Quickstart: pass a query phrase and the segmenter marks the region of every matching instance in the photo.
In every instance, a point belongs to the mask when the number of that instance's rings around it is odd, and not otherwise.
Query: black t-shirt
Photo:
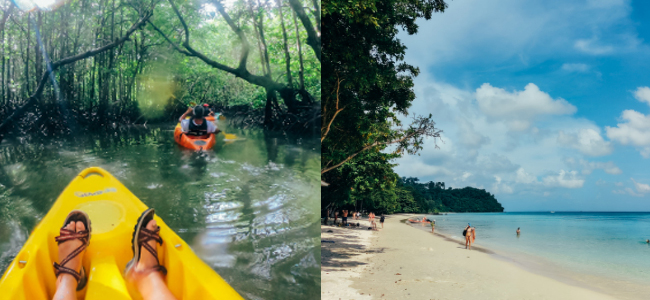
[[[381,216],[380,218],[380,222],[384,222],[384,216]]]

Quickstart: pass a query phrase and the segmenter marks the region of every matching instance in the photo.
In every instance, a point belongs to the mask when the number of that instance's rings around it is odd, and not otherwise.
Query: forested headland
[[[56,134],[90,128],[100,128],[174,120],[192,103],[208,103],[225,112],[238,116],[242,123],[286,130],[307,131],[320,124],[321,72],[320,18],[321,10],[319,0],[232,1],[124,0],[75,0],[57,1],[53,7],[29,7],[30,1],[0,0],[0,138],[13,130],[16,134],[33,131]]]
[[[409,108],[415,97],[412,80],[421,72],[417,67],[404,62],[406,46],[397,38],[398,33],[417,34],[418,29],[417,20],[429,20],[436,13],[443,13],[447,7],[445,0],[426,0],[346,1],[334,0],[323,3],[322,18],[328,29],[323,33],[323,121],[321,127],[321,177],[322,181],[321,198],[322,211],[342,209],[373,211],[377,213],[411,212],[430,213],[447,211],[469,212],[504,211],[491,193],[470,187],[459,189],[444,188],[444,183],[418,183],[417,178],[402,178],[393,171],[394,159],[407,154],[416,154],[423,149],[423,139],[438,139],[442,130],[437,127],[431,115],[411,115],[409,124],[403,124],[401,116],[409,115]]]

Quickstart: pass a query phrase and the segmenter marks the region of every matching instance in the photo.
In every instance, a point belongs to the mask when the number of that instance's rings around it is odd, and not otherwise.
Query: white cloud
[[[650,185],[646,184],[640,183],[631,178],[631,179],[633,182],[637,192],[644,194],[650,192]]]
[[[574,55],[576,41],[583,40],[584,48],[589,51],[596,45],[596,51],[602,51],[611,45],[628,44],[638,38],[628,33],[636,31],[636,25],[628,19],[631,8],[631,1],[588,1],[564,1],[554,0],[539,2],[512,0],[498,0],[486,1],[469,0],[447,2],[449,6],[443,14],[437,14],[430,20],[418,20],[419,30],[418,35],[410,36],[400,33],[400,37],[408,46],[407,61],[423,67],[439,64],[462,61],[468,62],[475,66],[485,60],[501,62],[508,60],[523,65],[539,62],[539,55],[547,55],[556,58],[563,55]],[[593,33],[603,38],[591,43],[587,33]],[[614,51],[620,46],[614,46]]]
[[[568,188],[581,188],[586,180],[579,178],[576,171],[568,171],[562,170],[556,175],[551,175],[547,176],[543,179],[543,183],[547,186],[554,187],[558,186]]]
[[[590,70],[590,66],[586,64],[580,63],[566,63],[562,65],[561,69],[565,71],[572,72],[586,73]]]
[[[537,178],[534,176],[526,172],[523,168],[519,168],[516,173],[516,177],[515,181],[519,183],[532,183],[537,182]]]
[[[634,97],[638,100],[642,102],[644,102],[650,105],[650,88],[648,87],[638,87],[636,91],[634,93]]]
[[[567,158],[565,161],[569,167],[574,168],[582,168],[581,174],[585,175],[589,175],[596,169],[603,169],[606,173],[616,175],[622,173],[622,170],[616,166],[613,162],[609,161],[610,162],[591,162],[581,159]]]
[[[646,158],[650,157],[650,117],[633,110],[624,110],[620,118],[622,122],[617,124],[617,127],[604,127],[607,133],[607,137],[611,140],[619,142],[620,144],[637,146],[642,156]]]
[[[605,45],[601,44],[598,38],[595,37],[590,39],[580,39],[575,42],[574,45],[575,48],[583,52],[594,55],[600,55],[609,54],[614,51],[614,47],[610,45]]]
[[[457,122],[459,130],[459,138],[460,136],[459,142],[465,145],[474,149],[478,148],[482,145],[490,142],[489,138],[477,132],[474,128],[473,124],[464,118],[458,118]]]
[[[574,133],[561,130],[559,131],[558,140],[559,143],[565,146],[579,150],[582,153],[591,156],[601,156],[611,154],[613,150],[613,148],[610,142],[604,140],[600,134],[600,129],[595,129],[590,128],[586,129],[581,129]]]
[[[612,192],[616,194],[627,195],[633,196],[636,197],[641,197],[644,195],[639,193],[633,192],[635,191],[628,187],[627,188],[620,190],[613,190]]]
[[[492,191],[493,193],[497,193],[512,194],[514,189],[510,186],[504,183],[502,183],[502,179],[498,176],[494,176],[495,180],[495,182],[492,187]]]
[[[507,120],[506,123],[511,130],[516,131],[522,131],[528,129],[533,121],[541,116],[550,115],[562,115],[575,113],[577,109],[565,100],[560,98],[554,100],[547,93],[540,91],[536,84],[530,83],[521,91],[509,92],[503,89],[494,87],[488,83],[484,83],[481,87],[476,90],[476,97],[480,110],[493,120]]]

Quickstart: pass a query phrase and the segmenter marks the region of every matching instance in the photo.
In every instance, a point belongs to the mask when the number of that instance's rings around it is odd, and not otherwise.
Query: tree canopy
[[[383,193],[396,189],[397,177],[392,170],[391,160],[405,153],[413,154],[422,149],[423,138],[438,138],[441,131],[436,128],[431,116],[414,116],[411,124],[403,125],[398,117],[406,114],[415,96],[413,89],[413,78],[418,75],[420,69],[404,62],[405,47],[397,37],[400,30],[416,35],[418,27],[416,23],[417,18],[431,19],[433,12],[443,12],[447,5],[441,0],[400,0],[372,1],[330,1],[323,3],[322,20],[327,29],[323,36],[323,96],[322,107],[323,121],[321,127],[322,156],[321,171],[322,179],[331,185],[322,192],[322,202],[324,206],[351,201],[349,190],[363,182],[359,188],[370,193]],[[395,145],[393,153],[381,153],[390,145]]]
[[[224,107],[244,106],[265,111],[263,122],[296,122],[304,111],[320,110],[320,2],[316,0],[234,1],[187,1],[69,0],[49,11],[19,8],[10,0],[0,0],[0,120],[0,137],[12,128],[43,129],[52,133],[68,130],[72,127],[106,127],[110,124],[140,123],[177,118],[190,102],[202,102]]]

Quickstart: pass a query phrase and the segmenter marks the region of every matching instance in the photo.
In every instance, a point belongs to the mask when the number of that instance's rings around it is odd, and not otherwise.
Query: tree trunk
[[[29,69],[30,43],[30,38],[31,24],[30,20],[31,16],[31,13],[27,13],[27,20],[26,47],[24,48],[25,52],[26,50],[24,63],[25,83],[25,88],[23,91],[24,95],[29,95],[30,85]]]
[[[260,36],[261,41],[263,46],[264,59],[268,73],[267,74],[267,75],[270,79],[272,75],[272,72],[270,66],[270,62],[269,58],[268,49],[266,41],[264,34],[264,15],[262,11],[262,7],[260,2],[258,1],[258,10],[260,18],[258,24],[258,28]]]
[[[298,17],[301,21],[307,33],[307,44],[311,46],[318,60],[321,61],[321,42],[320,31],[316,32],[309,18],[306,14],[300,0],[288,0],[291,6]]]
[[[296,31],[297,49],[298,49],[299,59],[299,63],[300,67],[299,71],[300,89],[304,90],[305,86],[304,81],[304,72],[303,59],[301,46],[301,42],[300,33],[297,21],[295,12],[293,12],[293,19]]]
[[[286,69],[288,86],[293,87],[290,65],[290,63],[291,59],[288,46],[288,39],[283,16],[282,5],[281,0],[277,0],[278,10],[280,17],[283,36],[284,47],[285,57]]]
[[[37,12],[35,18],[37,18],[36,26],[35,30],[37,39],[34,45],[35,60],[34,61],[34,74],[41,74],[42,72],[42,52],[40,48],[40,45],[38,37],[39,37],[39,31],[42,27],[42,14],[41,12]]]

